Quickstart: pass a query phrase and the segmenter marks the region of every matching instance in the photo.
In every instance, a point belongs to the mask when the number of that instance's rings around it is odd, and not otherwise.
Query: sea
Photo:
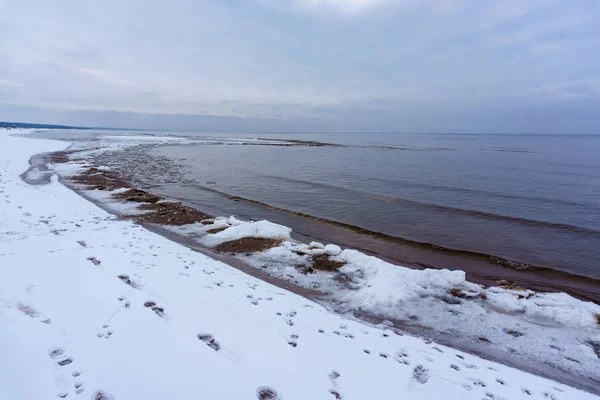
[[[561,290],[585,299],[600,301],[600,135],[489,134],[269,133],[169,133],[195,139],[210,138],[215,140],[183,145],[142,146],[137,152],[115,153],[105,162],[121,168],[126,176],[140,185],[217,215],[233,215],[248,219],[266,219],[292,227],[298,238],[334,243],[360,250],[398,264],[418,268],[464,269],[470,279],[487,285],[505,279],[540,290]],[[287,146],[254,144],[241,145],[228,141],[235,138],[252,138],[298,140],[330,144],[326,146],[306,145]],[[165,133],[144,132],[153,136]]]

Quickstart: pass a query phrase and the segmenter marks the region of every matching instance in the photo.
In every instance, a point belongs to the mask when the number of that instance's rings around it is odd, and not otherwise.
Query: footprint
[[[328,392],[333,395],[336,400],[342,400],[342,396],[341,395],[338,391],[332,389]]]
[[[414,368],[413,373],[413,377],[418,383],[423,384],[427,383],[431,376],[431,371],[425,367],[421,365],[418,365]]]
[[[118,278],[124,283],[135,289],[139,289],[140,287],[140,286],[137,282],[133,280],[127,275],[119,275]]]
[[[297,339],[299,339],[299,335],[295,334],[291,334],[287,343],[294,348],[298,346]]]
[[[219,351],[221,347],[220,345],[211,334],[198,334],[197,336],[199,340],[203,341],[208,346],[214,350]]]
[[[122,296],[118,298],[119,302],[121,303],[123,307],[127,309],[130,308],[131,304],[129,300],[124,296]]]
[[[91,262],[95,265],[96,265],[96,266],[101,264],[101,261],[94,257],[88,257],[87,260]]]
[[[487,387],[487,384],[484,382],[478,379],[473,378],[469,378],[473,385],[481,387]]]
[[[97,391],[92,395],[91,400],[114,400],[114,397],[108,393],[103,391]]]
[[[17,307],[21,312],[30,317],[34,319],[36,319],[45,324],[49,324],[51,323],[51,319],[44,314],[38,311],[29,305],[24,304],[19,302],[18,304],[17,302]]]
[[[73,361],[73,359],[69,357],[66,358],[56,362],[60,366],[65,366],[71,364]]]
[[[83,382],[78,381],[73,384],[73,385],[76,394],[81,394],[85,389],[83,386]]]
[[[145,308],[149,308],[155,312],[158,316],[163,317],[164,315],[164,308],[161,307],[156,305],[156,303],[152,301],[148,301],[144,303]]]
[[[256,394],[258,399],[261,400],[280,400],[280,398],[278,394],[274,389],[267,387],[261,387],[257,389]]]
[[[65,353],[64,349],[63,349],[59,347],[55,347],[57,348],[50,349],[48,352],[49,357],[53,359],[56,359],[60,357]]]
[[[69,393],[69,389],[72,387],[76,394],[80,394],[85,390],[83,381],[78,380],[70,384],[71,377],[68,375],[64,375],[61,373],[55,374],[54,381],[58,390],[57,397],[62,398],[66,398]],[[62,367],[66,367],[74,362],[73,358],[66,356],[64,348],[56,347],[48,350],[48,356],[53,360],[61,367],[60,371],[63,371]],[[74,378],[79,377],[83,372],[76,370],[69,374]]]
[[[112,330],[106,329],[110,326],[108,324],[104,324],[106,325],[103,325],[103,330],[97,333],[97,337],[99,338],[103,338],[108,339],[112,336],[113,332]]]

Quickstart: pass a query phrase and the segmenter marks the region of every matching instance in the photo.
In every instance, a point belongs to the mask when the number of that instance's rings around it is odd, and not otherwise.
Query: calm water
[[[523,264],[518,267],[534,266],[550,268],[592,278],[600,278],[600,136],[392,134],[337,134],[273,135],[262,134],[245,136],[314,140],[345,145],[341,147],[297,147],[218,145],[170,146],[153,149],[154,155],[166,156],[184,166],[186,196],[200,203],[213,201],[214,193],[202,189],[207,188],[274,206],[360,227],[392,236],[449,248],[496,256]]]

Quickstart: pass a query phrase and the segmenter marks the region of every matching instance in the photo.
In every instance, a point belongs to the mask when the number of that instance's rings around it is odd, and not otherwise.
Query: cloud
[[[551,20],[544,20],[537,23],[526,26],[521,29],[510,32],[500,37],[496,38],[496,43],[503,45],[518,45],[525,42],[534,41],[538,39],[544,39],[551,35],[563,34],[573,29],[581,26],[586,22],[590,20],[590,16],[576,12],[572,12],[566,15],[562,15]]]
[[[0,80],[0,86],[17,87],[23,87],[26,86],[18,82],[16,82],[5,80]]]
[[[129,2],[64,0],[54,4],[39,0],[25,2],[0,0],[0,31],[0,102],[74,111],[95,110],[113,126],[104,110],[131,112],[141,115],[170,115],[160,120],[175,124],[176,114],[239,118],[240,124],[256,120],[278,119],[279,127],[294,129],[293,123],[302,120],[305,127],[364,129],[398,126],[427,127],[449,126],[449,115],[464,112],[481,129],[501,129],[493,114],[473,105],[487,104],[499,115],[520,115],[507,98],[518,98],[529,107],[549,107],[548,98],[570,107],[574,101],[593,101],[600,79],[600,25],[596,24],[600,3],[584,0],[506,0],[498,3],[475,0],[257,0],[207,1],[177,0],[173,2],[133,0]],[[194,118],[181,117],[189,126]]]
[[[574,99],[587,98],[600,98],[600,82],[595,82],[575,81],[573,82],[569,82],[557,83],[546,85],[539,89],[541,92],[550,94],[560,98]]]
[[[388,0],[293,0],[293,6],[300,8],[310,8],[333,7],[346,12],[355,12],[360,11],[387,3],[390,1]]]
[[[100,81],[107,83],[121,85],[133,85],[132,83],[126,80],[114,77],[109,72],[97,69],[89,68],[80,68],[75,71],[90,76]]]
[[[327,10],[338,11],[348,15],[356,15],[371,10],[375,10],[384,6],[389,6],[398,9],[413,9],[424,8],[436,12],[444,13],[453,12],[464,7],[468,0],[257,0],[264,5],[275,6],[284,5],[293,10],[308,12]]]

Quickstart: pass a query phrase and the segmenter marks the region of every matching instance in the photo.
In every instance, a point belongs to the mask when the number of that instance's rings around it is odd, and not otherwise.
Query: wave
[[[386,183],[400,185],[406,187],[443,190],[454,193],[473,194],[486,196],[492,198],[503,198],[513,200],[520,200],[541,202],[554,204],[564,206],[591,207],[598,208],[600,204],[591,204],[560,199],[552,199],[543,197],[529,196],[523,196],[483,190],[477,189],[459,188],[448,186],[423,183],[419,183],[394,179],[395,180],[378,177],[370,177],[367,179]],[[273,176],[269,175],[268,178],[285,180],[291,182],[298,183],[311,184],[315,182],[278,176]]]
[[[568,224],[556,223],[491,213],[484,211],[460,208],[416,201],[397,197],[375,194],[355,189],[352,189],[320,182],[307,181],[293,178],[274,176],[269,176],[269,178],[283,180],[292,183],[296,183],[308,185],[356,194],[361,196],[384,201],[408,204],[418,207],[468,216],[484,218],[492,220],[518,223],[529,226],[550,228],[572,233],[580,233],[600,236],[600,231],[594,229]],[[570,203],[570,205],[576,205],[581,206],[581,204],[566,201],[556,200],[557,203],[561,204]],[[473,190],[471,189],[457,189],[460,190]],[[536,201],[547,201],[540,199]],[[536,199],[529,198],[531,201]]]
[[[331,224],[337,226],[359,233],[382,239],[386,241],[407,244],[413,246],[444,252],[455,253],[459,253],[467,256],[490,260],[503,267],[519,270],[536,271],[550,271],[556,273],[571,275],[571,274],[548,267],[530,264],[492,254],[483,253],[462,249],[452,248],[438,245],[433,243],[417,241],[380,232],[364,228],[359,226],[320,217],[275,206],[259,201],[229,194],[216,189],[196,184],[190,186],[192,186],[201,190],[217,194],[234,201],[239,201],[257,205],[269,209],[323,223]]]

